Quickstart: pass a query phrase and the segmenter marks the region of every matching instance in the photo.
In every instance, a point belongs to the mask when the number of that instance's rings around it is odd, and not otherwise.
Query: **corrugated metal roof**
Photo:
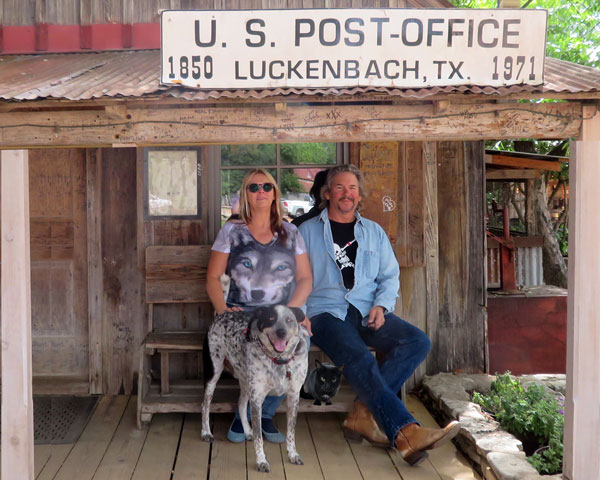
[[[265,90],[216,90],[208,91],[160,85],[160,52],[156,50],[142,51],[117,51],[113,52],[0,56],[0,98],[7,100],[30,100],[51,98],[56,99],[81,100],[106,97],[140,97],[151,94],[160,94],[190,100],[201,100],[225,98],[263,98],[281,95],[323,95],[342,96],[373,92],[407,98],[422,99],[439,94],[493,94],[502,96],[527,92],[546,94],[553,93],[600,93],[600,70],[546,57],[544,74],[545,82],[542,86],[519,85],[507,87],[472,86],[453,86],[407,89],[371,87],[337,88],[281,88]]]

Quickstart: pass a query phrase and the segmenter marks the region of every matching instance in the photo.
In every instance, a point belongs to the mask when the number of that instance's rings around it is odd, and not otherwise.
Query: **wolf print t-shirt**
[[[230,276],[230,287],[226,302],[230,306],[250,307],[275,304],[288,302],[293,288],[296,269],[296,256],[306,253],[305,243],[297,228],[289,223],[282,224],[287,233],[287,240],[283,243],[276,233],[271,241],[267,244],[262,244],[254,238],[245,223],[237,221],[230,221],[224,225],[218,234],[212,249],[229,255],[225,273]]]

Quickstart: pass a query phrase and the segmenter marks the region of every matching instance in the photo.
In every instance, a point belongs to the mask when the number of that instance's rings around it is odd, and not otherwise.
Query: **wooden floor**
[[[299,415],[297,429],[297,448],[305,463],[302,467],[288,462],[285,446],[266,443],[266,454],[271,466],[271,474],[258,473],[255,469],[255,456],[252,443],[232,444],[224,438],[233,414],[213,414],[215,442],[211,445],[200,440],[200,414],[159,414],[154,416],[150,425],[138,431],[136,427],[136,398],[124,396],[103,397],[79,440],[73,445],[35,445],[35,475],[38,480],[124,480],[171,480],[204,479],[212,480],[261,479],[310,480],[315,479],[372,480],[470,480],[479,479],[462,456],[451,443],[430,453],[430,458],[418,467],[408,467],[394,451],[375,448],[365,442],[358,444],[345,442],[340,426],[344,415],[333,413],[304,413]],[[406,403],[421,424],[433,426],[435,422],[419,401],[409,396]],[[279,425],[285,425],[285,418],[278,415],[276,420]]]

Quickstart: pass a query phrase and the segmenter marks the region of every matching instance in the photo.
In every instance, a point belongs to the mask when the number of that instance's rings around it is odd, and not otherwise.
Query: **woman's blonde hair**
[[[260,168],[256,168],[249,171],[242,180],[240,191],[240,217],[243,222],[248,224],[252,217],[251,207],[248,198],[248,192],[247,188],[250,183],[250,179],[256,174],[261,174],[265,176],[269,182],[273,184],[274,199],[271,205],[270,216],[270,226],[273,233],[277,233],[282,242],[286,243],[287,233],[283,226],[283,212],[281,204],[281,193],[280,189],[272,175],[264,169]]]

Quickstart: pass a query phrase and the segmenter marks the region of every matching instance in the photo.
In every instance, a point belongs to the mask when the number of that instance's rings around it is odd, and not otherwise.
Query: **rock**
[[[456,438],[456,443],[462,452],[481,468],[486,480],[562,480],[562,476],[541,476],[526,459],[521,441],[509,433],[503,430],[493,417],[483,412],[480,406],[470,401],[472,392],[489,393],[491,381],[496,377],[482,374],[461,374],[441,373],[436,375],[423,377],[423,397],[428,397],[438,412],[449,418],[459,420],[461,424],[460,434]],[[525,388],[533,383],[544,385],[548,389],[560,400],[564,400],[564,393],[566,384],[565,375],[530,375],[517,378]]]
[[[526,459],[524,455],[499,452],[492,452],[487,455],[487,460],[497,477],[503,480],[522,480],[527,475],[531,476],[536,475],[541,479],[541,477],[535,469]]]

